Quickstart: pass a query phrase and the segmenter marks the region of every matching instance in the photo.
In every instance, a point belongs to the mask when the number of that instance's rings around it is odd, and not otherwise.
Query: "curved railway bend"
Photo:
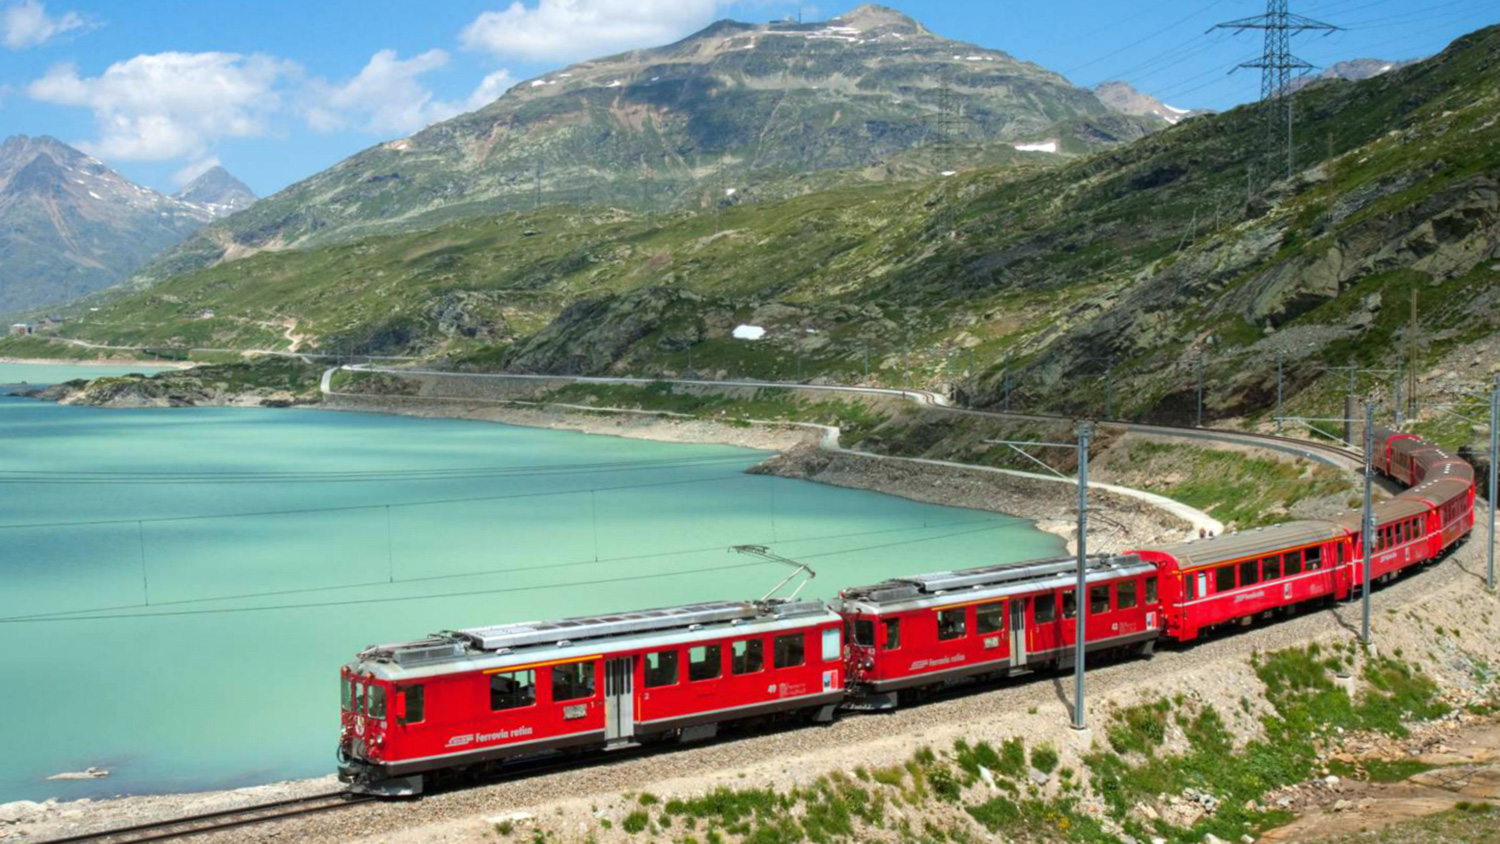
[[[1027,735],[1030,746],[1045,741],[1059,747],[1063,765],[1079,765],[1079,749],[1090,739],[1067,730],[1069,677],[1044,675],[1014,679],[877,716],[841,718],[831,725],[738,736],[734,739],[562,770],[540,770],[478,787],[431,794],[416,802],[374,802],[355,812],[328,811],[294,812],[236,826],[184,832],[208,841],[277,840],[397,842],[494,840],[494,821],[523,809],[557,829],[597,829],[602,819],[619,820],[637,805],[631,795],[646,785],[657,795],[701,794],[714,786],[791,788],[829,771],[849,771],[852,758],[870,768],[902,763],[920,746],[947,747],[957,738],[996,743],[1012,735]],[[1161,649],[1149,663],[1122,660],[1090,668],[1091,720],[1112,705],[1125,705],[1159,696],[1163,688],[1181,689],[1224,714],[1229,730],[1242,737],[1256,733],[1261,688],[1247,661],[1251,655],[1319,641],[1346,641],[1358,633],[1360,606],[1357,601],[1292,615],[1232,633],[1210,636],[1188,646]],[[1400,642],[1411,655],[1425,649],[1431,658],[1423,667],[1449,689],[1466,682],[1450,658],[1456,644],[1441,631],[1464,629],[1463,650],[1478,649],[1500,663],[1500,604],[1482,590],[1487,523],[1477,518],[1472,537],[1439,565],[1414,572],[1373,593],[1376,642]],[[171,798],[130,798],[94,804],[68,820],[34,826],[25,840],[119,842],[164,839],[147,837],[59,836],[133,817],[145,820],[170,812]],[[1282,440],[1281,449],[1315,451],[1346,466],[1359,463],[1355,454],[1332,446]],[[1264,447],[1271,438],[1244,432],[1192,432]],[[930,395],[913,399],[942,407],[942,399]],[[1130,426],[1147,434],[1159,426]]]

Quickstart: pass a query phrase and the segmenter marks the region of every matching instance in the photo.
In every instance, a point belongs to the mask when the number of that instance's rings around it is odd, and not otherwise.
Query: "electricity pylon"
[[[1249,30],[1263,30],[1265,34],[1263,54],[1260,59],[1243,63],[1234,68],[1256,68],[1262,71],[1261,100],[1264,112],[1266,155],[1273,160],[1278,152],[1284,151],[1288,178],[1294,173],[1294,117],[1291,85],[1294,71],[1303,72],[1314,67],[1291,53],[1291,40],[1294,35],[1310,31],[1322,31],[1326,34],[1341,29],[1336,26],[1291,13],[1288,0],[1268,0],[1265,15],[1217,24],[1213,29],[1232,29],[1237,33]]]

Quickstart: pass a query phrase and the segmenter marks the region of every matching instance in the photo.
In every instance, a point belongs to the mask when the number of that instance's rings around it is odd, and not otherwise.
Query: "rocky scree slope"
[[[246,212],[214,226],[141,273],[141,283],[257,251],[286,249],[562,201],[651,209],[698,208],[826,186],[830,179],[878,180],[946,168],[932,148],[964,144],[970,151],[943,153],[957,159],[990,142],[1056,142],[1060,152],[1082,152],[1141,137],[1157,122],[1117,114],[1061,76],[1003,53],[940,37],[910,18],[881,6],[865,6],[828,22],[750,24],[724,20],[675,44],[591,60],[520,83],[492,104],[407,137],[370,148],[263,201]]]

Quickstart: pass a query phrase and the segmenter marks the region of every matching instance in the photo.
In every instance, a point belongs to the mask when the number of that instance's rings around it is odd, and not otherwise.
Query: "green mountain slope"
[[[1291,387],[1313,405],[1333,395],[1322,365],[1392,364],[1413,287],[1422,298],[1420,364],[1439,365],[1500,326],[1500,27],[1473,33],[1433,59],[1365,81],[1321,83],[1297,94],[1301,173],[1250,192],[1265,182],[1256,107],[1195,119],[1122,148],[1039,170],[985,169],[924,183],[837,189],[709,214],[651,215],[552,206],[319,248],[259,255],[174,277],[147,292],[107,304],[68,330],[92,339],[145,344],[282,344],[287,324],[323,348],[445,356],[463,365],[561,372],[694,372],[765,377],[862,377],[865,369],[886,383],[956,384],[981,404],[1000,404],[1008,387],[1017,405],[1122,412],[1180,419],[1192,412],[1199,361],[1214,387],[1205,398],[1208,416],[1254,412],[1273,400],[1276,359],[1285,356]],[[741,323],[766,328],[762,341],[735,339]]]
[[[787,195],[828,186],[836,172],[841,180],[880,180],[950,169],[968,160],[973,147],[997,141],[1051,143],[1059,153],[1083,152],[1144,136],[1157,122],[1117,114],[1055,73],[995,51],[939,37],[903,14],[867,5],[830,22],[755,24],[722,21],[676,44],[592,60],[520,84],[490,105],[405,138],[376,146],[265,200],[205,232],[142,274],[145,281],[257,251],[302,247],[562,201],[650,209],[693,208]],[[1010,158],[1044,155],[1006,148]]]

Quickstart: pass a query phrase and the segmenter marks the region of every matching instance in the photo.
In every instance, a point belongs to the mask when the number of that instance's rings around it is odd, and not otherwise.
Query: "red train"
[[[432,773],[478,768],[548,752],[589,752],[666,740],[685,741],[710,737],[724,724],[790,718],[830,721],[837,709],[883,709],[957,682],[1072,664],[1078,598],[1076,560],[1068,558],[922,575],[844,591],[832,607],[809,601],[722,602],[569,620],[448,631],[420,641],[369,647],[342,670],[342,728],[338,751],[340,778],[359,791],[391,795],[418,794]],[[1336,520],[1297,522],[1088,561],[1085,619],[1087,650],[1150,653],[1158,638],[1188,642],[1209,629],[1354,594],[1363,577],[1359,513]],[[1440,557],[1473,529],[1475,489],[1470,465],[1410,435],[1380,430],[1375,467],[1410,488],[1377,508],[1372,582]]]

